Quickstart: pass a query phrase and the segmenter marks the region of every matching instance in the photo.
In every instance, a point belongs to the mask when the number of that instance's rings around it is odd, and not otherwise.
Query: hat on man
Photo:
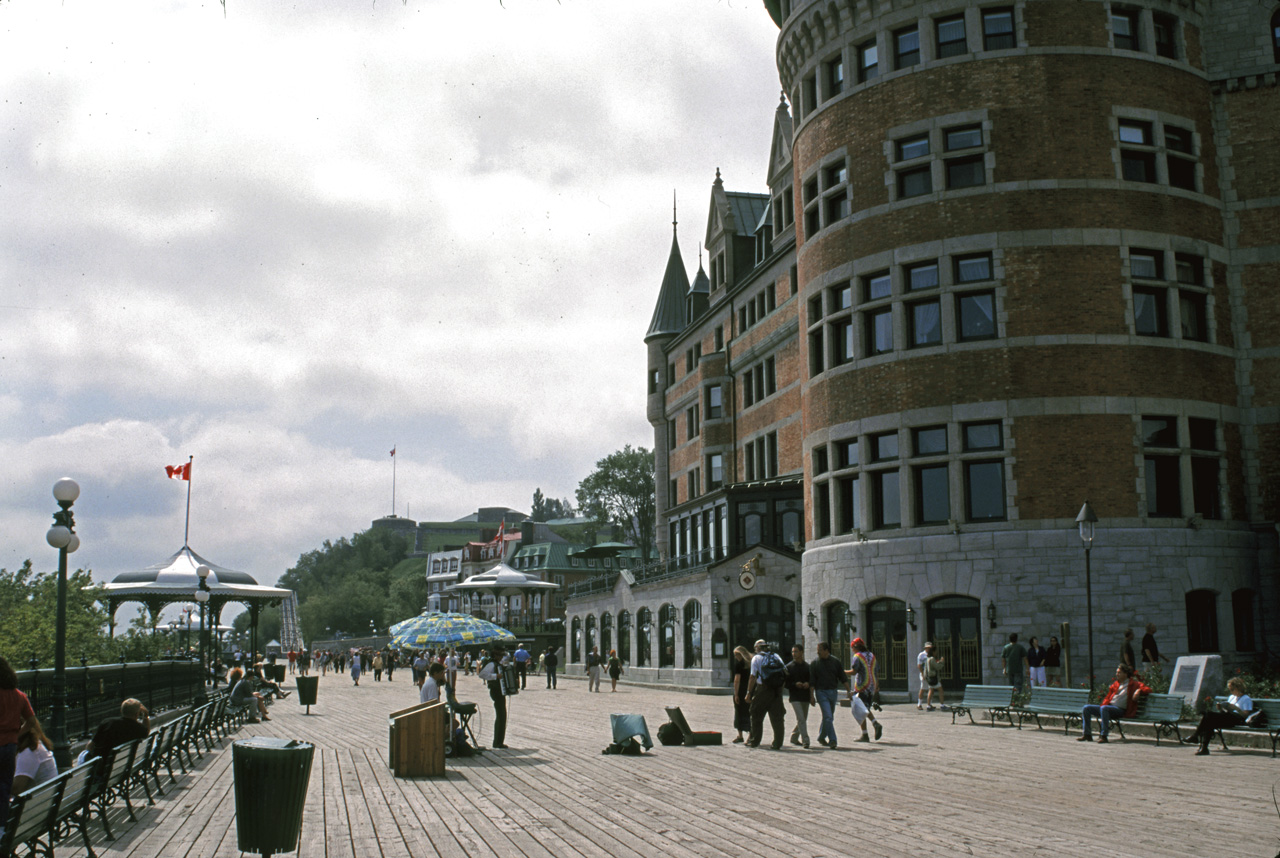
[[[934,644],[931,642],[927,642],[923,645],[925,649],[929,649],[934,647]]]
[[[756,648],[767,647],[767,641],[763,639],[758,639],[753,646]]]

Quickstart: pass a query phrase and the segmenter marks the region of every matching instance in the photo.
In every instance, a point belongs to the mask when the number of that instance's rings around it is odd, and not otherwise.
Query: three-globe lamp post
[[[1091,691],[1094,683],[1094,643],[1092,608],[1090,555],[1094,534],[1095,525],[1098,519],[1089,502],[1086,499],[1076,519],[1079,531],[1079,535],[1084,547],[1085,559],[1086,597],[1088,645],[1089,662],[1088,667],[1088,686]]]
[[[55,666],[50,730],[55,761],[60,771],[69,768],[71,763],[70,748],[66,725],[66,677],[65,672],[67,555],[79,549],[80,541],[74,530],[74,521],[71,509],[80,492],[78,484],[70,478],[62,478],[53,486],[53,495],[61,510],[53,514],[54,524],[46,534],[47,543],[59,551],[55,640]]]

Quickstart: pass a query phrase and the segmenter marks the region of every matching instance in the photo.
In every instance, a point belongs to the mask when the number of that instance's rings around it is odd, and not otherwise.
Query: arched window
[[[576,663],[581,661],[581,646],[582,640],[581,619],[577,617],[573,617],[571,624],[571,633],[570,638],[571,642],[570,659],[570,663]]]
[[[1271,23],[1271,28],[1273,48],[1274,62],[1280,64],[1280,9],[1272,16]]]
[[[848,604],[842,601],[838,601],[829,604],[826,608],[826,625],[827,635],[826,639],[832,653],[843,661],[847,661],[847,649],[852,638],[851,627],[846,621],[846,614],[849,609]]]
[[[661,606],[659,614],[660,638],[659,667],[673,667],[675,663],[675,640],[676,610],[670,603]]]
[[[596,619],[594,615],[587,615],[585,622],[585,628],[586,630],[584,652],[589,654],[593,649],[598,646],[596,631]]]
[[[1232,603],[1235,637],[1235,647],[1238,652],[1251,652],[1256,650],[1254,616],[1255,592],[1249,589],[1240,589],[1232,592]]]
[[[652,617],[651,610],[646,607],[640,609],[637,614],[637,642],[636,665],[643,667],[650,663],[651,653]]]
[[[632,625],[630,612],[624,610],[618,614],[618,642],[617,647],[620,659],[624,664],[629,665],[631,661],[631,629]]]
[[[696,600],[690,600],[684,607],[684,668],[696,668],[701,667],[702,635],[701,620],[701,603]]]
[[[609,653],[613,648],[613,617],[609,612],[602,615],[600,623],[600,643],[602,655],[607,657]]]
[[[1187,627],[1188,631],[1188,648],[1191,653],[1215,653],[1219,651],[1216,609],[1216,595],[1213,591],[1201,589],[1188,592],[1185,597]]]

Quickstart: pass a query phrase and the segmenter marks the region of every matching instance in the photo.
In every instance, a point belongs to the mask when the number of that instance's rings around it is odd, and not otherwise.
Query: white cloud
[[[0,194],[21,204],[0,208],[0,454],[5,462],[0,566],[52,556],[42,539],[54,506],[48,488],[66,471],[81,481],[82,562],[109,575],[161,559],[181,545],[183,488],[164,479],[161,466],[197,457],[191,544],[211,559],[273,581],[301,553],[362,528],[390,509],[390,445],[398,444],[398,513],[450,520],[484,505],[526,506],[535,485],[551,496],[569,496],[597,459],[627,443],[652,444],[644,413],[644,334],[670,245],[670,191],[680,191],[682,244],[692,266],[716,166],[732,189],[761,190],[777,85],[771,61],[776,30],[760,5],[698,0],[443,2],[271,5],[230,2],[225,20],[217,4],[168,0],[118,5],[8,0],[0,11]]]

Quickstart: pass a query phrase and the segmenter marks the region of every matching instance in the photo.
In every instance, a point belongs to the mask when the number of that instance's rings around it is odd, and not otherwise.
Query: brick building
[[[1077,682],[1086,674],[1084,550],[1073,520],[1087,498],[1100,518],[1091,553],[1095,648],[1101,673],[1116,659],[1123,628],[1157,623],[1166,653],[1220,652],[1228,662],[1250,661],[1275,647],[1280,486],[1280,97],[1280,6],[1273,2],[1168,2],[866,3],[765,0],[780,29],[776,63],[794,115],[779,107],[767,177],[768,196],[725,193],[717,175],[706,237],[711,269],[675,301],[684,269],[675,245],[649,333],[649,421],[654,425],[661,543],[670,559],[747,549],[756,535],[784,560],[799,550],[799,579],[770,578],[790,622],[810,639],[868,638],[888,690],[914,688],[914,655],[928,638],[947,656],[947,685],[1002,681],[998,651],[1008,634],[1066,636]],[[732,498],[755,479],[776,500],[802,484],[804,534],[793,543],[782,525],[744,531]],[[705,593],[731,609],[747,592]],[[726,617],[730,646],[746,640]]]

